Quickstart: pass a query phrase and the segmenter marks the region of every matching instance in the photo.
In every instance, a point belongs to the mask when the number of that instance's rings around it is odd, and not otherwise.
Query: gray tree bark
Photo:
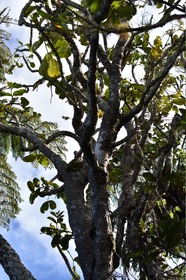
[[[8,242],[4,239],[2,235],[0,233],[0,263],[11,280],[36,280],[32,275],[30,271],[28,271],[22,262],[18,255]]]

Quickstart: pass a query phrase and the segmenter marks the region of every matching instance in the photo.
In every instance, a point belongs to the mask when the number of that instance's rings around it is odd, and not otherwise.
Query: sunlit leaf
[[[48,55],[47,53],[42,61],[41,65],[39,69],[39,74],[45,77],[55,78],[59,77],[60,73],[60,70],[59,65],[57,61],[52,55],[48,53]]]
[[[47,157],[42,154],[38,154],[40,155],[37,155],[37,159],[40,164],[44,167],[46,167],[44,168],[48,167],[50,162],[49,161]]]
[[[60,70],[59,65],[57,61],[58,60],[56,60],[51,56],[49,60],[49,63],[47,73],[50,78],[55,78],[59,77],[60,73]]]
[[[59,41],[58,39],[55,45],[56,48],[59,56],[61,58],[66,58],[70,56],[71,54],[70,47],[67,41],[62,37]]]
[[[93,0],[93,1],[90,7],[90,12],[93,14],[95,14],[99,9],[101,5],[101,1],[99,0]]]
[[[159,37],[158,35],[154,41],[154,45],[157,47],[162,47],[162,41],[160,35]]]
[[[186,99],[184,98],[175,98],[174,100],[173,98],[173,103],[177,105],[182,105],[186,106]]]

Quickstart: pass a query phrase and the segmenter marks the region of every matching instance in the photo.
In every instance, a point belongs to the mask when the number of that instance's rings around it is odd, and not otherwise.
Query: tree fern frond
[[[25,127],[37,134],[40,138],[44,141],[50,136],[58,131],[58,126],[55,122],[42,121],[40,113],[34,112],[32,108],[28,107],[26,109],[18,108],[16,101],[14,105],[10,98],[9,102],[6,104],[7,100],[3,99],[5,109],[1,111],[1,119],[2,123],[9,124],[17,126],[17,125]],[[30,149],[28,148],[33,146],[25,139],[19,136],[2,133],[0,133],[0,153],[6,155],[10,152],[15,159],[19,158],[23,159],[25,156],[25,148]],[[64,137],[58,137],[48,144],[48,145],[53,151],[59,153],[64,159],[66,150],[65,147],[66,141],[65,143]],[[41,164],[39,156],[32,161],[33,167],[37,167],[39,162]],[[47,165],[44,167],[51,167],[51,164]],[[8,110],[6,108],[8,103]],[[37,154],[37,151],[34,152]]]
[[[9,153],[10,149],[10,140],[11,136],[9,134],[5,133],[0,133],[0,155],[3,154],[5,155]]]
[[[15,218],[15,216],[20,212],[19,203],[22,201],[20,195],[20,189],[16,181],[16,176],[7,162],[7,158],[6,156],[1,154],[0,157],[0,226],[3,227],[8,228],[10,222],[10,218]]]

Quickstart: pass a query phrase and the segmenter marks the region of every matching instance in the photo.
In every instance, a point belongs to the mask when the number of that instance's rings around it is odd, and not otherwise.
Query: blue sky
[[[30,164],[25,164],[19,160],[15,162],[10,155],[9,161],[13,168],[13,169],[17,176],[17,180],[21,189],[21,195],[24,200],[20,206],[22,210],[16,219],[11,221],[9,232],[1,228],[0,227],[0,232],[16,251],[25,265],[32,273],[37,280],[50,280],[52,279],[59,280],[63,279],[68,280],[72,279],[57,249],[53,249],[50,244],[51,238],[40,233],[40,227],[49,225],[47,218],[48,213],[44,215],[40,213],[39,209],[44,200],[39,199],[31,206],[28,201],[29,191],[26,182],[36,177],[40,178],[42,176],[49,180],[55,176],[55,170],[47,170],[40,168],[36,170],[32,168]],[[34,93],[29,94],[30,105],[33,106],[35,110],[41,112],[43,119],[58,122],[64,130],[70,127],[70,123],[62,121],[62,115],[69,115],[70,111],[66,104],[64,102],[60,101],[54,96],[51,102],[51,94],[48,88],[43,87]],[[13,53],[16,46],[18,46],[17,40],[20,40],[26,43],[29,35],[29,30],[16,25],[12,25],[6,29],[11,35],[8,45]],[[25,0],[0,0],[0,11],[6,7],[10,7],[10,16],[13,18],[18,19],[21,9],[27,1]],[[8,77],[17,82],[27,83],[30,84],[37,80],[37,77],[31,74],[23,68],[16,71],[13,77]],[[9,279],[0,265],[0,280],[5,280]],[[58,210],[65,210],[65,206],[61,202],[58,202]],[[74,143],[68,140],[68,145],[74,147]],[[73,153],[68,152],[68,157],[70,160]],[[74,246],[72,243],[70,252],[74,252]]]
[[[11,223],[11,226],[9,232],[0,231],[3,235],[17,252],[27,268],[31,271],[34,277],[38,280],[52,280],[50,279],[60,280],[65,277],[66,280],[71,279],[71,277],[63,263],[62,259],[57,257],[57,254],[53,254],[54,249],[50,246],[50,240],[48,240],[48,248],[38,239],[36,239],[34,235],[21,228],[20,224],[16,220]],[[3,280],[9,279],[8,276],[4,273],[3,269],[0,269],[0,279]]]
[[[53,249],[50,244],[51,242],[51,237],[41,234],[40,229],[43,226],[49,226],[49,221],[46,216],[49,216],[49,212],[45,214],[40,214],[40,205],[44,202],[41,198],[35,201],[34,205],[30,205],[28,201],[29,191],[25,183],[36,176],[39,177],[48,174],[49,178],[53,176],[53,171],[40,168],[36,170],[32,168],[30,164],[26,164],[17,159],[16,163],[11,157],[9,160],[17,176],[17,180],[21,188],[21,194],[24,200],[20,205],[22,210],[15,220],[14,218],[11,222],[9,231],[0,228],[0,232],[7,240],[18,254],[25,265],[32,273],[37,280],[61,279],[70,280],[71,277],[57,249]],[[1,268],[0,271],[0,279],[3,280],[9,279]],[[65,209],[63,203],[58,201],[58,210]],[[74,251],[74,246],[71,244],[71,251]]]

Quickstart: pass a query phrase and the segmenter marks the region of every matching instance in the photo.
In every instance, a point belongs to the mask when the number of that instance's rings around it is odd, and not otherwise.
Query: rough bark
[[[79,257],[80,265],[83,271],[84,279],[90,280],[91,278],[93,263],[93,257],[92,250],[93,246],[91,236],[92,228],[92,224],[91,211],[89,206],[87,206],[84,197],[84,189],[87,182],[86,178],[86,174],[82,172],[70,172],[64,179],[67,208],[69,215],[69,221],[73,234]]]
[[[2,235],[0,233],[0,263],[11,280],[36,280],[32,275],[30,271],[29,272],[21,261],[18,255],[8,242],[4,239]]]
[[[110,279],[113,269],[113,265],[112,260],[114,249],[114,243],[113,234],[110,215],[108,207],[109,203],[108,202],[108,196],[106,180],[106,173],[101,169],[98,170],[90,168],[89,173],[89,179],[91,195],[91,200],[93,221],[93,225],[94,233],[92,237],[93,241],[93,254],[94,258],[93,261],[92,280],[98,280],[96,279],[103,280]]]

